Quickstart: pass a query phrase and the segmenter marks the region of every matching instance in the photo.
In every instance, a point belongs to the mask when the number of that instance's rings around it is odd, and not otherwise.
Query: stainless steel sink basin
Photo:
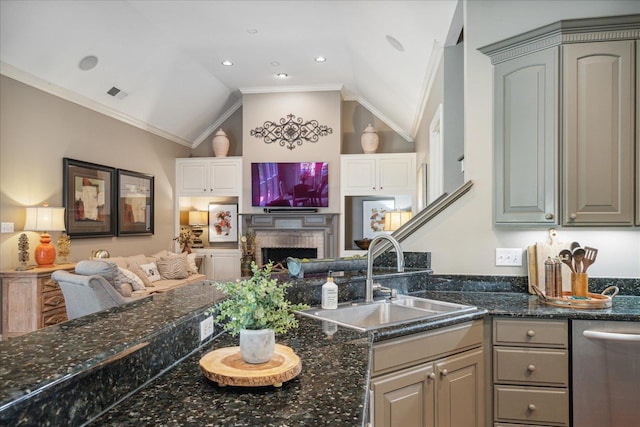
[[[330,310],[313,308],[297,312],[302,315],[320,320],[333,322],[343,326],[362,331],[366,331],[374,329],[406,323],[411,321],[433,319],[475,310],[476,307],[402,295],[398,295],[397,299],[392,300],[378,301],[371,303],[341,305],[338,309]]]

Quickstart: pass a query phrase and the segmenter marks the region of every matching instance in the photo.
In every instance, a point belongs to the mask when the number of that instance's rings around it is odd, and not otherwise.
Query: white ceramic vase
[[[240,352],[245,362],[252,364],[258,364],[268,362],[273,356],[275,348],[275,335],[272,329],[251,330],[243,329],[240,332]]]
[[[379,138],[376,131],[371,124],[367,124],[369,125],[365,128],[361,137],[361,144],[364,154],[372,154],[376,152],[379,145]]]
[[[212,144],[215,157],[226,157],[228,153],[229,149],[229,140],[225,132],[221,129],[216,132],[212,140]]]

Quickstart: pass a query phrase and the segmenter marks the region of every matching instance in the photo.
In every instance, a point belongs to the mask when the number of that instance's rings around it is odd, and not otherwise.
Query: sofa
[[[80,261],[76,264],[74,273],[62,270],[53,273],[52,278],[59,284],[64,296],[68,319],[72,319],[138,300],[142,298],[206,279],[205,275],[198,273],[195,261],[195,254],[175,254],[165,250],[149,256],[143,254],[127,257],[117,257],[95,260]]]

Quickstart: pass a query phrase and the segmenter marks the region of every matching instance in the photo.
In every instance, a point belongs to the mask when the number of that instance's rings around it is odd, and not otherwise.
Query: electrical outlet
[[[1,233],[13,233],[14,231],[14,223],[12,222],[2,222],[1,225]]]
[[[203,341],[214,333],[214,325],[213,318],[214,317],[210,316],[204,320],[200,322],[200,341]]]
[[[496,248],[496,266],[522,266],[522,256],[523,250],[519,248]]]

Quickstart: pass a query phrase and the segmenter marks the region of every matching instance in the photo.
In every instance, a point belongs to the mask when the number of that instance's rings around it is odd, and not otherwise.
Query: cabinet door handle
[[[442,377],[443,376],[447,376],[448,375],[448,371],[447,369],[443,369],[441,372]]]
[[[536,369],[535,365],[531,364],[532,365],[528,365],[527,370],[530,372],[534,372]]]
[[[550,220],[551,220],[555,217],[554,216],[552,213],[547,213],[545,216],[545,219]]]
[[[535,335],[535,331],[533,330],[528,330],[527,333],[526,333],[528,337],[534,337]]]
[[[534,404],[530,404],[528,405],[528,409],[530,412],[534,412],[536,410],[536,406]]]
[[[572,213],[570,216],[570,219],[573,220],[577,219],[577,215],[576,213]]]
[[[428,374],[427,377],[432,380],[434,380],[436,377],[435,373],[432,372]]]

